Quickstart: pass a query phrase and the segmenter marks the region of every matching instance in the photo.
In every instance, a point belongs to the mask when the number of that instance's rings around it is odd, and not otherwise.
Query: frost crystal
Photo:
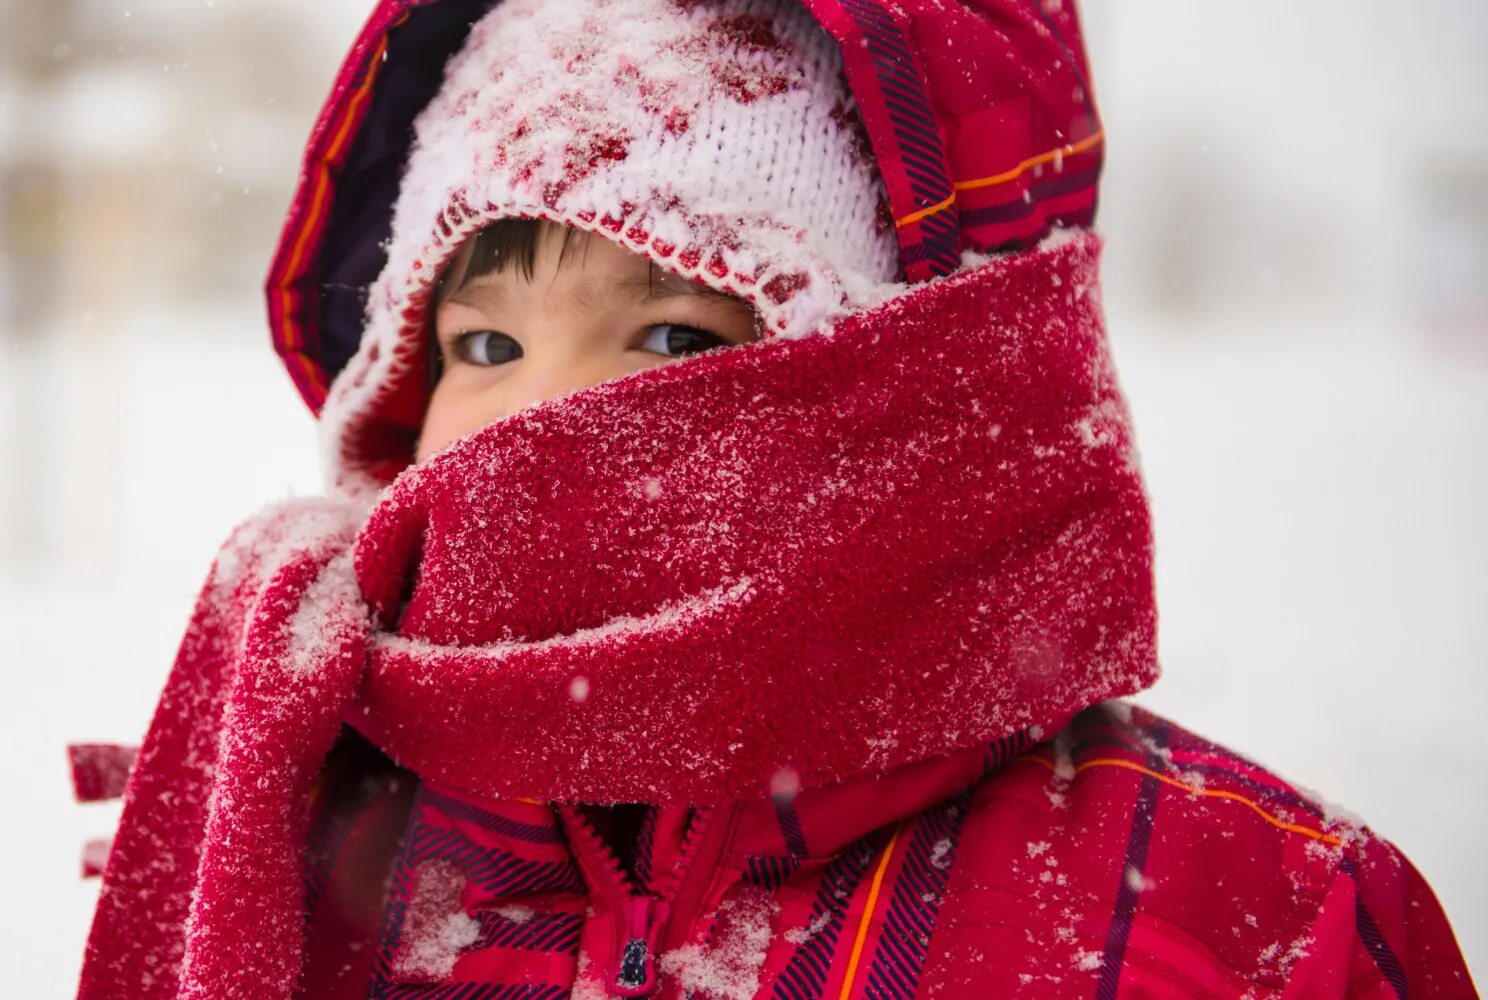
[[[1128,866],[1125,878],[1127,886],[1137,892],[1144,892],[1157,886],[1155,880],[1147,877],[1138,869],[1133,866]]]
[[[476,942],[480,933],[479,923],[464,911],[459,900],[466,881],[458,868],[448,861],[429,861],[417,867],[415,888],[406,917],[406,930],[395,969],[402,975],[424,977],[437,982],[451,975],[460,952]]]
[[[771,924],[780,907],[765,890],[754,889],[725,902],[719,909],[716,938],[712,945],[688,945],[660,955],[660,969],[665,976],[676,976],[681,992],[697,994],[698,1000],[749,1000],[759,991],[761,972],[772,936]]]
[[[812,920],[810,924],[803,928],[790,928],[782,935],[787,942],[796,946],[803,944],[825,929],[830,922],[831,912],[824,911]]]
[[[929,861],[932,866],[942,870],[948,867],[950,863],[949,856],[953,848],[953,842],[948,838],[940,839],[934,846]]]

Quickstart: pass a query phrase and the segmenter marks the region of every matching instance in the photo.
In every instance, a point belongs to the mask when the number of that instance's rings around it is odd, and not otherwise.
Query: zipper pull
[[[623,997],[641,997],[651,994],[656,986],[655,954],[661,930],[665,922],[667,906],[648,895],[628,895],[624,902],[622,915],[624,939],[620,949],[612,981],[614,993]]]

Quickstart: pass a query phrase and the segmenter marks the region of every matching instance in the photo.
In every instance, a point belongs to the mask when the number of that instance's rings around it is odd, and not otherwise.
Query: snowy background
[[[1110,144],[1103,203],[1109,324],[1137,422],[1156,518],[1164,680],[1141,701],[1355,810],[1405,849],[1439,891],[1478,976],[1488,969],[1488,858],[1474,843],[1487,818],[1488,715],[1488,239],[1488,7],[1479,0],[1255,0],[1243,5],[1151,0],[1088,0],[1085,18]],[[97,886],[76,877],[80,844],[110,831],[117,808],[71,803],[63,745],[72,740],[138,741],[213,550],[232,524],[273,498],[317,488],[312,426],[269,348],[257,292],[317,104],[369,4],[354,0],[0,0],[7,36],[0,39],[0,628],[5,687],[0,702],[0,785],[9,794],[0,852],[9,862],[7,905],[0,907],[0,980],[13,997],[70,996]]]

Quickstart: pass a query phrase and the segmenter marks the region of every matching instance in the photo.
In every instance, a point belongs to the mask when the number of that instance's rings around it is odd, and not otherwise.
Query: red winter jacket
[[[1026,735],[801,794],[710,808],[661,807],[632,814],[517,801],[477,801],[412,779],[350,730],[321,785],[308,885],[314,903],[305,997],[482,996],[605,996],[596,984],[621,982],[633,965],[645,979],[646,955],[686,955],[689,942],[710,941],[710,957],[655,994],[664,997],[1301,997],[1471,997],[1474,990],[1443,913],[1421,876],[1391,844],[1336,817],[1260,767],[1140,709],[1115,700],[1086,709],[1052,739],[1034,744]],[[443,899],[445,870],[474,876],[465,894]],[[450,928],[451,903],[470,914],[468,932]],[[430,959],[459,944],[452,967]],[[392,886],[384,910],[380,878],[386,873]]]

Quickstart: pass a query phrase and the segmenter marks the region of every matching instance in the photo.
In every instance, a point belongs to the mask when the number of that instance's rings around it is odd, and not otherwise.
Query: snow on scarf
[[[966,748],[1147,686],[1156,676],[1149,522],[1127,415],[1105,347],[1097,280],[1100,237],[1086,233],[1052,239],[1037,251],[987,261],[800,339],[766,340],[651,369],[548,401],[488,426],[400,476],[368,511],[331,500],[289,501],[240,531],[217,557],[131,776],[86,959],[83,997],[287,997],[302,967],[302,860],[307,793],[344,719],[422,776],[477,795],[592,802],[717,802],[819,785]]]

